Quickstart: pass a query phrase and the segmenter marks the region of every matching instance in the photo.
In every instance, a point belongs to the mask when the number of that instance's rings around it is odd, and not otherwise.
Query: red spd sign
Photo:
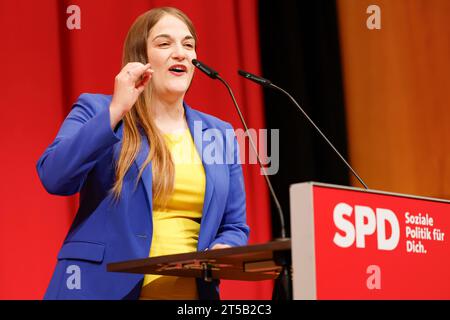
[[[303,258],[293,251],[294,277],[294,298],[339,299],[450,299],[450,248],[448,239],[450,227],[450,203],[444,200],[430,199],[353,189],[309,183],[297,190],[303,194],[297,199],[304,199],[304,204],[298,208],[291,207],[291,211],[293,242],[293,250],[303,251]],[[309,288],[301,288],[302,296],[295,295],[295,277],[303,270],[296,270],[296,259],[303,259],[303,269],[309,271],[309,275],[298,275],[304,279],[303,284],[308,283],[307,276],[314,278]],[[299,248],[297,232],[301,232],[302,242],[311,248]],[[294,186],[291,190],[291,198],[296,190]],[[309,242],[307,238],[308,234],[313,239]],[[298,228],[300,222],[305,225]],[[308,255],[315,258],[309,260]],[[305,261],[311,264],[306,266]]]

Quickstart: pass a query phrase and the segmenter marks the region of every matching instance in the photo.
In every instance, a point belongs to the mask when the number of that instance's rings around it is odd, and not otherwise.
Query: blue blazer
[[[63,123],[54,141],[46,150],[37,163],[37,171],[43,185],[49,193],[57,195],[72,195],[80,192],[79,209],[57,257],[57,263],[44,299],[138,299],[144,275],[107,272],[106,267],[108,263],[149,257],[152,237],[152,174],[151,163],[145,168],[141,180],[136,184],[138,172],[149,152],[149,144],[144,136],[139,154],[125,176],[120,200],[114,203],[111,191],[115,177],[114,165],[119,155],[122,136],[122,122],[113,130],[110,124],[109,106],[112,96],[97,94],[82,94]],[[206,177],[206,188],[197,251],[207,250],[217,243],[239,246],[247,244],[249,229],[246,223],[246,211],[245,194],[242,170],[238,158],[238,145],[234,135],[231,144],[218,141],[217,135],[210,132],[221,133],[223,138],[232,129],[231,125],[214,117],[192,109],[184,103],[185,113],[188,125],[200,155],[214,142],[224,151],[233,154],[233,160],[216,163],[202,159]],[[207,283],[197,278],[197,286],[200,299],[219,299],[218,282]],[[202,139],[194,135],[195,130],[201,132]]]

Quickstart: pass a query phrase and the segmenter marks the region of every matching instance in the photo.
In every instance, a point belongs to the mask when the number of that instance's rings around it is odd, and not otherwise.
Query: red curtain
[[[36,161],[53,138],[75,99],[83,92],[112,93],[114,77],[120,70],[122,46],[127,30],[138,15],[156,6],[175,6],[187,13],[196,25],[199,38],[198,58],[219,71],[231,84],[251,128],[264,128],[262,94],[261,89],[237,77],[236,69],[240,68],[260,73],[258,31],[257,0],[211,1],[204,0],[178,1],[137,0],[129,1],[92,0],[64,1],[23,1],[9,0],[0,2],[0,34],[2,41],[0,56],[2,75],[0,79],[3,132],[1,136],[1,166],[3,170],[0,207],[0,299],[42,299],[56,261],[56,256],[76,211],[77,197],[60,197],[47,194],[39,182],[35,168]],[[251,228],[250,243],[262,243],[270,240],[270,219],[268,191],[256,165],[244,165],[247,196],[248,222]],[[241,126],[225,87],[197,72],[186,101],[195,108],[210,113],[230,122],[237,128]],[[221,290],[223,299],[270,299],[273,282],[254,282],[222,281]],[[81,30],[69,30],[66,26],[67,6],[77,4],[81,10]]]

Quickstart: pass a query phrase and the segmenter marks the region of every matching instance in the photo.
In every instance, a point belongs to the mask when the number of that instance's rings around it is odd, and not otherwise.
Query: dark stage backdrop
[[[258,29],[258,9],[256,0],[234,0],[220,1],[194,0],[190,1],[136,0],[131,1],[89,0],[61,0],[27,1],[6,0],[0,2],[0,37],[2,41],[0,56],[2,75],[0,79],[2,116],[1,155],[2,181],[0,188],[0,299],[42,299],[56,261],[56,256],[76,211],[78,199],[48,195],[40,184],[35,168],[37,160],[54,138],[60,125],[76,98],[83,92],[112,93],[115,75],[120,71],[122,46],[127,30],[138,15],[156,6],[175,6],[186,12],[192,19],[198,30],[199,39],[198,58],[217,69],[231,83],[251,128],[265,128],[262,91],[236,75],[236,69],[241,68],[260,72]],[[251,228],[250,243],[262,243],[271,239],[269,204],[266,187],[257,167],[244,165],[247,199],[248,224]],[[198,72],[186,100],[193,107],[210,113],[230,122],[239,129],[240,123],[224,87]],[[270,299],[272,281],[259,283],[223,281],[221,287],[223,298]],[[81,30],[70,30],[66,28],[67,7],[74,4],[81,8]]]
[[[335,1],[288,1],[260,1],[259,9],[260,21],[260,35],[263,76],[289,92],[301,104],[303,108],[335,145],[345,158],[347,154],[346,125],[340,64],[339,39]],[[290,184],[308,181],[315,181],[345,185],[349,183],[348,171],[345,166],[287,97],[273,90],[265,89],[265,99],[267,127],[280,129],[280,168],[279,173],[271,177],[274,188],[280,199],[286,218],[287,227],[289,230],[289,188]],[[279,236],[279,223],[273,206],[272,215],[274,236]]]

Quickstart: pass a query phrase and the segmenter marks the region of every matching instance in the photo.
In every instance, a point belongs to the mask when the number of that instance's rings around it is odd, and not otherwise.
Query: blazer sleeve
[[[247,244],[250,229],[246,222],[246,198],[244,181],[242,169],[239,157],[239,146],[236,138],[234,135],[233,144],[234,158],[231,165],[229,163],[229,171],[230,179],[228,196],[223,217],[216,237],[209,247],[210,248],[219,243],[234,246],[242,246]],[[233,130],[232,126],[228,124],[228,129]]]
[[[82,94],[75,103],[71,111],[64,121],[53,143],[48,147],[40,158],[37,163],[37,171],[42,184],[49,193],[59,195],[71,195],[80,191],[90,171],[104,152],[121,140],[113,131],[110,124],[110,118],[109,103],[107,99],[91,94]]]

